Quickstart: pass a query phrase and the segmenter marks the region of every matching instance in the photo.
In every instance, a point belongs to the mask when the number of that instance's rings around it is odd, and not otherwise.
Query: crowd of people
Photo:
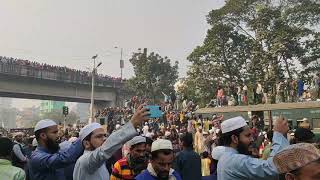
[[[276,83],[275,96],[272,101],[272,86],[266,83],[258,82],[249,89],[247,84],[236,85],[235,83],[231,83],[231,84],[224,87],[219,85],[215,94],[216,98],[211,100],[207,107],[235,106],[236,105],[261,104],[292,102],[318,101],[320,101],[320,75],[318,72],[314,77],[312,81],[311,86],[307,86],[302,79],[284,80],[279,81]],[[253,99],[253,102],[249,103],[249,99]]]
[[[163,93],[164,101],[158,104],[163,112],[162,116],[158,118],[149,118],[149,111],[145,106],[150,102],[147,98],[135,96],[125,102],[125,106],[121,108],[106,108],[98,110],[95,115],[96,122],[89,124],[63,126],[50,119],[38,121],[33,130],[33,134],[20,132],[16,130],[12,133],[2,133],[0,139],[0,179],[29,180],[99,180],[103,179],[118,180],[193,180],[276,179],[285,180],[301,179],[305,180],[320,179],[320,142],[310,128],[310,123],[306,120],[294,129],[290,129],[287,120],[281,116],[276,120],[272,128],[265,126],[263,118],[255,114],[247,122],[242,116],[225,119],[223,115],[216,114],[210,117],[205,117],[194,112],[200,107],[190,99],[184,99],[179,105],[175,93]],[[1,71],[23,72],[21,67],[31,67],[25,72],[33,74],[46,72],[59,74],[68,73],[72,80],[80,81],[91,76],[88,72],[74,70],[63,67],[56,67],[29,61],[0,57]],[[317,91],[315,98],[308,94],[304,87],[303,81],[282,81],[277,84],[276,102],[290,102],[310,100],[317,100],[319,96],[320,77],[318,73],[313,80]],[[226,95],[223,87],[218,87],[217,99],[210,102],[208,106],[243,105],[248,105],[249,88],[245,85],[239,86],[231,84]],[[254,104],[266,103],[268,90],[258,82],[252,90]],[[101,80],[105,81],[104,77],[100,76]]]
[[[21,132],[16,132],[11,138],[4,135],[0,139],[0,178],[5,179],[73,179],[78,180],[96,179],[127,180],[131,179],[144,180],[182,180],[223,179],[320,179],[320,160],[319,143],[314,134],[310,129],[310,125],[307,121],[303,123],[294,131],[289,129],[288,122],[282,116],[277,119],[272,130],[265,127],[263,119],[255,115],[247,122],[241,117],[226,119],[220,115],[215,115],[211,117],[204,117],[194,114],[195,105],[191,103],[186,109],[177,112],[169,108],[165,108],[163,117],[154,119],[148,117],[148,111],[145,107],[143,98],[134,97],[126,108],[107,108],[99,114],[107,118],[108,129],[104,128],[100,123],[93,123],[80,126],[66,128],[49,119],[39,121],[35,127],[33,136],[27,136]],[[172,106],[174,101],[169,101],[163,106]]]
[[[0,67],[1,73],[11,74],[15,75],[32,77],[44,79],[56,80],[63,81],[67,81],[79,83],[84,83],[91,84],[91,72],[72,69],[67,67],[55,66],[44,63],[40,63],[33,61],[26,60],[0,56]],[[121,78],[112,77],[107,75],[99,74],[96,77],[96,83],[100,85],[104,85],[112,83],[121,82]]]

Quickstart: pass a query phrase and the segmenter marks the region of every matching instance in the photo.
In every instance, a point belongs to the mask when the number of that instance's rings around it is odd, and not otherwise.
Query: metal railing
[[[42,67],[35,67],[27,65],[21,65],[16,63],[8,62],[4,62],[0,60],[0,74],[14,75],[17,76],[30,77],[45,80],[51,80],[64,82],[82,84],[86,84],[90,85],[91,83],[91,75],[93,75],[89,72],[77,70],[71,70],[71,71],[63,68],[50,70],[52,69],[48,68],[50,69],[42,69]],[[116,87],[114,88],[120,87],[124,84],[123,83],[120,79],[114,79],[110,77],[106,77],[97,75],[96,78],[95,85],[97,86],[108,87]]]

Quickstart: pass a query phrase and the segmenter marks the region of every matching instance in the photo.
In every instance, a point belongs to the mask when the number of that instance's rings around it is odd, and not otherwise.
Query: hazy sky
[[[114,46],[124,47],[124,58],[125,62],[124,77],[129,78],[134,74],[128,59],[134,50],[146,47],[158,53],[163,56],[167,56],[174,60],[178,60],[180,64],[180,76],[185,76],[188,63],[186,59],[194,47],[201,44],[208,28],[206,21],[206,16],[210,10],[221,7],[225,0],[89,0],[32,0],[28,1],[16,0],[0,0],[0,55],[21,58],[63,66],[86,70],[92,66],[90,58],[97,53],[101,56],[97,59],[103,63],[98,72],[114,76],[120,76],[119,60],[120,56],[120,49],[114,49]],[[33,103],[24,100],[23,104]],[[19,104],[17,99],[13,104]]]

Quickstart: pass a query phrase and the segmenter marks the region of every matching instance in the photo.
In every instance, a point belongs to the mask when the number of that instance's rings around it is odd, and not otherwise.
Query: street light
[[[121,81],[122,81],[123,75],[124,61],[122,58],[123,56],[123,48],[121,48],[116,46],[113,48],[117,49],[120,48],[121,49],[120,62],[120,67],[121,73],[120,71],[121,76],[119,77],[121,77]]]
[[[92,87],[91,96],[90,113],[89,123],[92,123],[94,120],[94,113],[93,109],[94,105],[94,93],[95,77],[97,69],[102,63],[103,62],[99,62],[97,66],[96,65],[96,61],[95,61],[98,56],[97,53],[96,55],[92,57],[93,61],[92,77],[92,81],[91,83]]]

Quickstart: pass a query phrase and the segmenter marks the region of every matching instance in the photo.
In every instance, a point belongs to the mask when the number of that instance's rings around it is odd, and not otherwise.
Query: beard
[[[160,172],[156,175],[158,175],[157,180],[168,180],[169,178],[169,172],[167,171],[162,171],[164,172]]]
[[[132,164],[134,172],[139,173],[143,170],[145,170],[147,168],[148,160],[147,156],[142,156],[144,157],[131,158]]]
[[[96,149],[92,144],[90,141],[90,147],[87,149],[90,151],[94,151]]]
[[[240,141],[239,142],[239,143],[237,147],[237,151],[241,154],[247,155],[251,155],[251,153],[249,151],[249,145],[247,145],[243,143]]]
[[[133,164],[138,164],[145,163],[147,159],[147,156],[141,156],[143,157],[132,158],[132,161],[135,163]]]
[[[47,139],[46,144],[48,148],[50,151],[50,152],[55,153],[59,151],[60,147],[57,141],[51,140],[53,139],[48,138],[48,141]]]

